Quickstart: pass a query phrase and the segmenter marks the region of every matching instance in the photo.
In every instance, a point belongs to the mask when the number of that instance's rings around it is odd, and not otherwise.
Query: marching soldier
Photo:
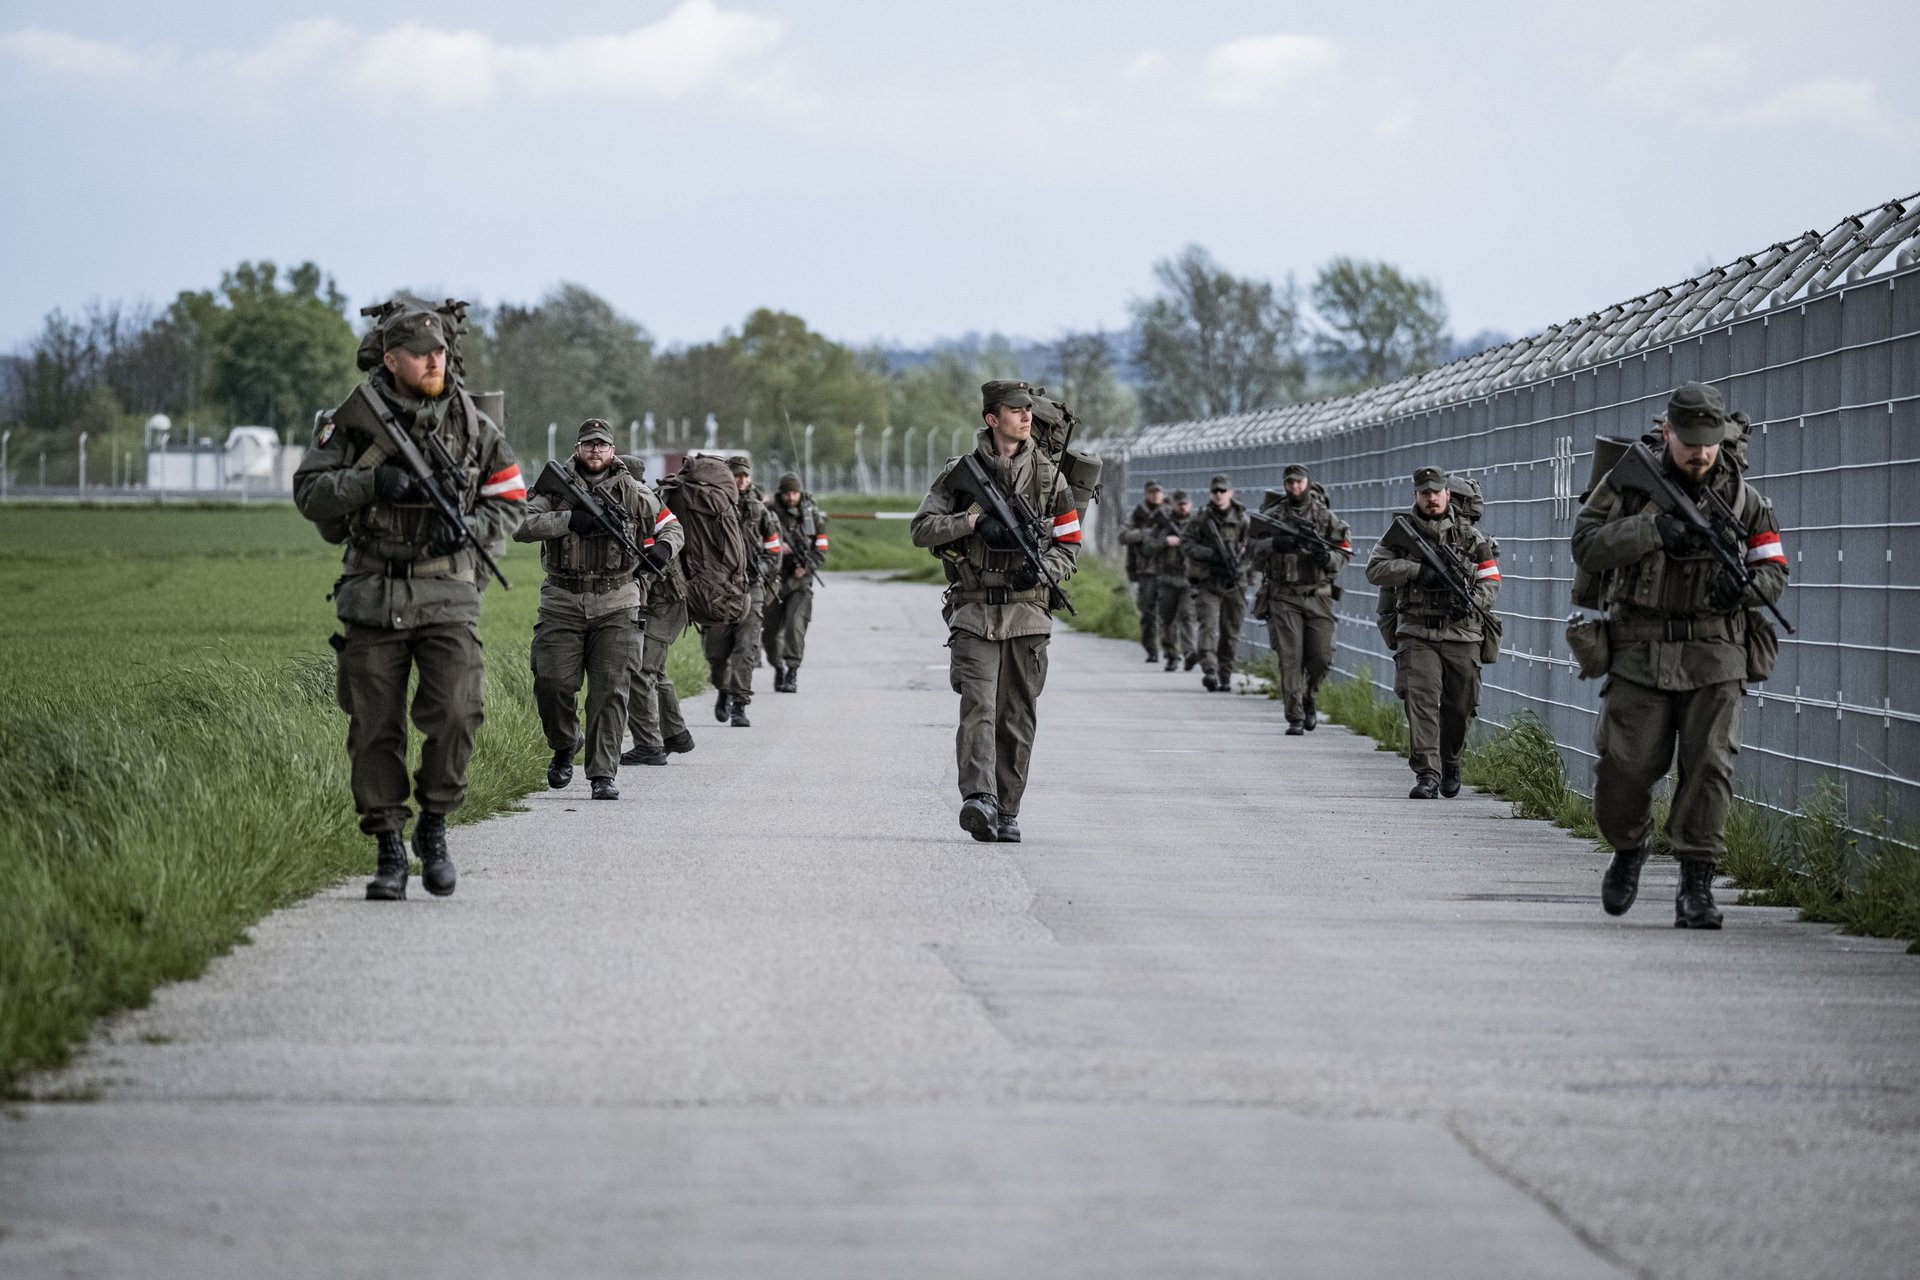
[[[552,755],[547,777],[550,788],[562,789],[572,782],[575,754],[584,746],[592,799],[613,800],[620,796],[615,779],[627,718],[630,672],[640,657],[647,572],[662,572],[685,537],[675,516],[616,457],[612,428],[602,420],[590,419],[579,428],[574,455],[566,464],[576,482],[618,519],[641,556],[631,556],[588,509],[539,491],[528,500],[526,520],[514,535],[516,541],[540,543],[545,574],[532,646],[535,701]],[[587,684],[586,733],[581,732],[577,701],[583,678]]]
[[[362,346],[362,363],[371,372],[329,419],[323,417],[294,477],[295,505],[331,542],[345,543],[344,567],[332,597],[344,632],[332,641],[338,653],[337,701],[348,714],[352,790],[362,829],[377,841],[377,870],[365,893],[372,900],[403,900],[409,873],[403,830],[409,818],[407,699],[410,671],[419,672],[410,714],[425,740],[410,792],[420,811],[412,842],[427,890],[438,897],[454,893],[458,876],[446,845],[446,819],[464,800],[473,741],[482,720],[483,661],[478,629],[482,569],[472,542],[497,547],[520,526],[527,486],[501,430],[480,411],[450,367],[448,316],[410,298],[385,316]],[[386,424],[395,423],[427,458],[436,456],[428,441],[441,444],[454,465],[443,479],[465,528],[452,528],[410,468],[399,464]]]
[[[780,572],[769,590],[765,611],[764,646],[775,675],[775,691],[797,693],[797,673],[804,656],[806,634],[810,621],[817,566],[822,565],[830,543],[826,533],[826,516],[804,490],[799,475],[783,473],[770,507],[777,519],[779,540],[784,554]]]
[[[1348,526],[1333,514],[1322,489],[1311,484],[1306,467],[1295,464],[1284,469],[1284,494],[1267,503],[1263,511],[1284,517],[1305,530],[1311,537],[1262,536],[1250,544],[1251,560],[1264,576],[1253,609],[1254,617],[1265,621],[1276,662],[1289,736],[1297,736],[1318,727],[1315,696],[1332,663],[1335,622],[1333,607],[1336,579],[1351,557]]]
[[[1169,509],[1163,521],[1164,534],[1155,535],[1157,544],[1151,548],[1158,584],[1159,631],[1165,656],[1164,671],[1171,672],[1181,668],[1181,657],[1185,658],[1184,669],[1191,670],[1199,661],[1193,605],[1193,591],[1187,580],[1185,552],[1181,549],[1194,514],[1189,494],[1184,490],[1174,490],[1170,498]]]
[[[1416,776],[1410,799],[1453,798],[1460,791],[1460,762],[1480,694],[1482,646],[1500,580],[1497,545],[1463,513],[1456,511],[1447,473],[1429,465],[1414,472],[1415,501],[1407,517],[1416,534],[1436,548],[1466,586],[1466,601],[1450,588],[1447,579],[1423,560],[1402,557],[1383,542],[1376,543],[1365,570],[1367,580],[1383,590],[1382,611],[1390,615],[1396,668],[1396,692],[1402,700],[1408,724],[1410,764]]]
[[[1718,930],[1723,918],[1711,894],[1715,862],[1724,855],[1743,682],[1749,677],[1749,629],[1769,625],[1750,611],[1776,602],[1787,585],[1788,565],[1772,508],[1742,477],[1718,389],[1693,381],[1674,391],[1661,424],[1662,443],[1656,451],[1664,475],[1699,504],[1716,494],[1743,528],[1739,554],[1752,579],[1746,586],[1711,553],[1708,533],[1663,511],[1640,494],[1601,481],[1578,518],[1573,536],[1574,560],[1587,573],[1604,575],[1610,655],[1596,740],[1594,811],[1600,830],[1615,851],[1602,883],[1603,908],[1613,916],[1631,908],[1652,837],[1652,791],[1677,758],[1678,768],[1666,833],[1681,870],[1675,926]]]
[[[696,745],[680,711],[677,693],[667,667],[669,651],[689,624],[686,585],[680,557],[676,555],[668,562],[665,572],[649,583],[641,617],[644,625],[639,659],[631,670],[627,717],[634,745],[619,758],[624,765],[666,766],[669,755],[691,752]],[[637,456],[621,457],[635,479],[643,478],[644,462]],[[658,489],[648,486],[658,499]]]
[[[949,485],[962,459],[955,458],[938,475],[910,523],[912,542],[939,554],[950,578],[943,613],[950,628],[950,682],[961,701],[956,743],[962,827],[980,842],[1019,842],[1018,818],[1037,721],[1037,700],[1044,686],[1052,621],[1049,587],[1019,549],[1022,531],[1008,528]],[[1064,582],[1073,571],[1082,534],[1071,486],[1032,444],[1032,398],[1024,382],[997,380],[982,385],[983,422],[974,453],[993,485],[1019,499],[1046,524],[1045,546],[1036,549],[1054,582]]]
[[[1158,481],[1148,480],[1144,486],[1142,502],[1134,508],[1119,535],[1119,540],[1126,548],[1126,569],[1128,581],[1135,584],[1141,641],[1146,651],[1148,664],[1159,661],[1162,647],[1159,600],[1164,587],[1158,569],[1160,557],[1156,553],[1166,535],[1161,531],[1165,521],[1155,518],[1165,514],[1164,490]],[[1174,652],[1170,635],[1165,647],[1170,658]]]
[[[1245,506],[1237,501],[1226,474],[1211,477],[1209,502],[1190,523],[1180,546],[1186,558],[1185,575],[1191,592],[1198,636],[1197,642],[1206,690],[1231,691],[1239,635],[1245,612],[1245,546],[1249,532]]]
[[[715,718],[734,727],[751,727],[745,710],[752,700],[752,676],[758,660],[768,582],[777,575],[782,551],[778,520],[765,503],[765,495],[752,483],[751,460],[742,454],[726,460],[740,493],[738,512],[749,569],[750,608],[745,618],[734,624],[705,627],[702,632],[703,648],[716,694]]]

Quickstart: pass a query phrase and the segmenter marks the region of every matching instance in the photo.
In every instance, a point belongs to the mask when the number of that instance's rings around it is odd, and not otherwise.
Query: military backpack
[[[751,608],[748,555],[738,515],[739,493],[730,470],[721,458],[709,456],[687,457],[679,472],[661,483],[662,498],[681,523],[686,538],[681,556],[690,621],[703,626],[732,625],[745,619]]]

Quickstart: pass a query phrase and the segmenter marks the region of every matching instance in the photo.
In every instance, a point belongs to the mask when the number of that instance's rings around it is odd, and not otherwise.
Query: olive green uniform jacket
[[[1286,499],[1269,506],[1339,546],[1339,550],[1330,550],[1324,564],[1310,554],[1282,548],[1272,537],[1256,537],[1249,543],[1248,558],[1252,568],[1262,573],[1262,582],[1253,604],[1252,617],[1263,620],[1269,619],[1271,606],[1282,599],[1316,614],[1332,615],[1332,586],[1351,559],[1350,530],[1311,489],[1299,500]]]
[[[1491,611],[1499,591],[1498,544],[1468,520],[1450,511],[1433,520],[1410,508],[1407,519],[1420,534],[1437,544],[1471,583],[1470,596],[1475,607],[1462,618],[1449,617],[1455,598],[1447,588],[1427,589],[1414,584],[1423,564],[1416,560],[1398,558],[1382,541],[1375,544],[1364,573],[1368,582],[1382,589],[1381,612],[1392,616],[1395,638],[1413,638],[1437,642],[1480,641],[1482,637],[1482,611]]]

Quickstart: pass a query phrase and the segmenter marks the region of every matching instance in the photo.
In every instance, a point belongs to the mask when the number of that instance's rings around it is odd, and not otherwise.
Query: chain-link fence
[[[1488,499],[1482,527],[1500,541],[1505,652],[1485,674],[1483,718],[1531,711],[1550,729],[1582,790],[1589,776],[1599,685],[1579,680],[1563,634],[1570,603],[1570,536],[1597,435],[1635,437],[1649,428],[1677,384],[1710,381],[1753,420],[1748,477],[1775,507],[1793,576],[1781,606],[1799,631],[1784,640],[1774,676],[1743,707],[1740,788],[1751,797],[1786,808],[1825,776],[1843,786],[1853,822],[1920,822],[1920,519],[1899,495],[1920,496],[1920,195],[1844,221],[1825,237],[1810,233],[1686,283],[1362,395],[1240,417],[1154,427],[1099,445],[1109,459],[1104,543],[1149,478],[1204,499],[1209,475],[1224,471],[1253,504],[1292,461],[1308,466],[1354,531],[1355,564],[1343,576],[1335,664],[1347,676],[1366,671],[1390,695],[1392,660],[1373,623],[1377,594],[1359,572],[1375,538],[1411,500],[1411,472],[1429,462],[1476,478]],[[1264,647],[1264,635],[1250,625],[1247,641]]]

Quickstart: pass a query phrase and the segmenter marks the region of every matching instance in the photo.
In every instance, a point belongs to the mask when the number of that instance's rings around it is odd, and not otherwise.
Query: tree
[[[1113,367],[1111,342],[1104,332],[1064,333],[1052,348],[1051,375],[1057,380],[1049,386],[1049,393],[1065,401],[1084,425],[1094,431],[1130,429],[1138,424],[1139,402],[1119,382]]]
[[[1196,245],[1154,267],[1162,290],[1157,297],[1134,301],[1132,309],[1141,334],[1137,363],[1142,373],[1141,410],[1149,421],[1170,421],[1242,413],[1286,403],[1304,386],[1305,370],[1298,349],[1296,296],[1291,281],[1278,289],[1270,282],[1236,277],[1219,266],[1204,249]]]
[[[1324,329],[1315,335],[1315,346],[1323,367],[1345,390],[1378,385],[1431,368],[1447,350],[1446,310],[1440,289],[1431,281],[1408,277],[1390,264],[1337,257],[1321,269],[1310,291],[1314,309]]]
[[[752,415],[749,405],[750,391],[731,345],[731,334],[723,334],[718,342],[696,344],[655,358],[655,391],[650,407],[667,420],[703,423],[707,414],[712,412],[723,428],[723,438],[731,441]]]
[[[804,444],[799,434],[807,423],[816,424],[815,462],[847,462],[853,458],[853,429],[858,422],[878,430],[888,422],[888,389],[882,376],[863,366],[854,351],[811,330],[799,316],[763,308],[748,316],[739,335],[728,339],[736,367],[746,387],[748,415],[755,421],[765,421],[774,437],[786,443],[781,455],[798,453]]]
[[[344,313],[347,302],[331,278],[309,261],[287,273],[285,290],[279,287],[279,273],[273,262],[243,263],[223,276],[219,292],[225,304],[206,317],[213,348],[211,363],[212,391],[235,417],[260,422],[298,437],[317,411],[340,403],[359,376],[354,361],[359,341]]]
[[[511,439],[521,450],[544,451],[546,425],[554,422],[570,430],[595,416],[616,424],[640,417],[649,408],[654,378],[653,343],[645,329],[583,286],[564,283],[531,308],[505,304],[496,312],[489,345],[490,365],[483,372],[493,385],[505,390]]]

